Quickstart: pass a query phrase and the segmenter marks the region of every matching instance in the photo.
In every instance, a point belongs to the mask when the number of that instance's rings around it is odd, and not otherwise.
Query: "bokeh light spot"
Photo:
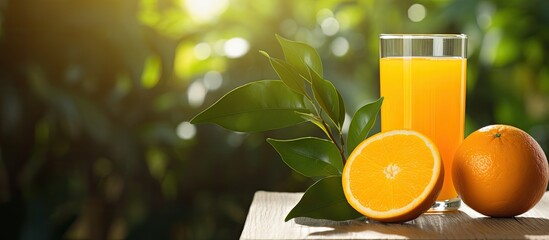
[[[187,121],[184,121],[179,124],[176,129],[176,133],[178,137],[184,140],[188,140],[194,138],[194,137],[196,134],[196,129],[194,125]]]
[[[224,47],[223,48],[225,55],[226,56],[230,58],[238,58],[243,56],[248,52],[250,47],[248,41],[244,39],[239,37],[235,37],[228,40],[224,43]]]
[[[233,132],[228,135],[227,136],[226,141],[228,145],[232,147],[236,147],[240,146],[243,142],[244,141],[244,137],[243,133],[239,132]]]
[[[408,17],[411,21],[415,22],[419,22],[423,20],[426,16],[426,8],[421,4],[414,4],[410,6],[408,10]]]
[[[492,4],[488,2],[482,1],[477,6],[477,18],[476,18],[478,26],[482,28],[483,29],[488,29],[492,24],[492,15],[494,14],[495,10],[495,6]]]
[[[190,106],[193,107],[198,107],[202,105],[204,101],[207,92],[205,87],[202,81],[194,81],[189,87],[187,91],[188,101]]]
[[[195,57],[199,60],[205,60],[211,56],[212,50],[209,44],[203,42],[196,45],[193,50]]]
[[[204,86],[205,86],[207,90],[215,90],[219,89],[222,84],[223,80],[222,74],[217,71],[208,71],[204,76],[203,83],[204,81]]]
[[[334,15],[332,11],[329,9],[325,8],[318,11],[316,17],[318,23],[321,24],[326,18],[333,17]]]
[[[331,44],[331,49],[334,55],[338,56],[339,57],[343,56],[348,52],[349,48],[349,43],[347,39],[343,37],[336,37]]]
[[[488,31],[485,35],[481,46],[479,58],[480,62],[487,65],[491,66],[494,63],[498,49],[498,47],[501,41],[503,33],[499,28],[492,28],[492,29]]]
[[[328,17],[322,21],[320,25],[323,33],[328,36],[332,36],[336,34],[339,30],[339,23],[336,18],[332,17]]]

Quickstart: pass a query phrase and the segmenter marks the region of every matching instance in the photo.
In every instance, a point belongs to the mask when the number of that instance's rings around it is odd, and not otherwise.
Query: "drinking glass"
[[[398,129],[410,129],[415,130],[429,137],[437,146],[441,155],[444,166],[445,174],[443,186],[435,204],[431,209],[435,211],[445,211],[458,209],[461,202],[453,185],[451,168],[454,154],[464,137],[466,74],[466,54],[467,36],[463,34],[431,34],[427,35],[409,34],[380,34],[380,95],[384,97],[381,112],[381,127],[382,131]]]

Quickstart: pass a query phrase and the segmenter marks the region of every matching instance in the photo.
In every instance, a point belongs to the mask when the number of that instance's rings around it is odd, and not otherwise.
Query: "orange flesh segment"
[[[400,214],[416,207],[423,202],[432,191],[440,174],[440,158],[436,149],[432,142],[424,137],[420,137],[405,131],[391,131],[397,133],[387,136],[373,136],[374,140],[370,139],[368,145],[360,144],[350,156],[346,172],[347,179],[343,180],[348,186],[350,193],[356,202],[350,204],[372,213],[381,216],[388,216]]]

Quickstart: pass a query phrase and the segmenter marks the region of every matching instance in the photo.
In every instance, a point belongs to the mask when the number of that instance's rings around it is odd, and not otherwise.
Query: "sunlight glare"
[[[343,124],[342,129],[343,134],[348,134],[350,126],[350,121],[351,123],[352,118],[349,114],[345,113],[345,119]]]
[[[227,8],[229,4],[229,0],[183,0],[185,9],[189,12],[192,19],[198,22],[204,23],[211,22],[217,19]]]

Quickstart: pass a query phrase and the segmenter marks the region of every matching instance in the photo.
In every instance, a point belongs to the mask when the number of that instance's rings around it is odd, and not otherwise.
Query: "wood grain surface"
[[[404,239],[408,238],[417,239],[549,239],[549,195],[547,191],[542,200],[532,209],[526,213],[513,218],[491,218],[483,216],[462,203],[461,207],[458,211],[442,214],[424,214],[415,220],[400,224],[387,224],[366,220],[339,221],[319,220],[307,218],[299,218],[284,222],[285,216],[300,199],[303,193],[289,193],[257,191],[255,195],[249,210],[242,234],[240,239]]]

